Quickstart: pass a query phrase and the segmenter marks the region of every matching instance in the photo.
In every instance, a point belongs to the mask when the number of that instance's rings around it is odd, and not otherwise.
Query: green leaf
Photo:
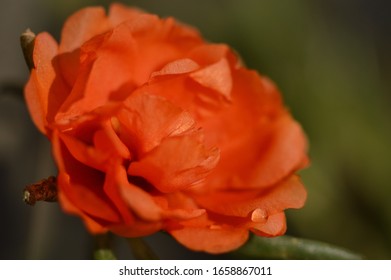
[[[362,259],[363,257],[346,249],[325,243],[306,239],[302,239],[288,236],[284,236],[272,238],[268,238],[256,236],[252,236],[246,244],[236,251],[228,254],[236,258],[245,259],[299,259],[328,260],[345,260]]]

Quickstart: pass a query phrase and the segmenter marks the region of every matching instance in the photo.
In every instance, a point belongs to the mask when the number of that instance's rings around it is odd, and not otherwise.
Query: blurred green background
[[[127,1],[122,2],[162,16],[173,16],[186,23],[196,26],[209,42],[226,42],[239,52],[248,67],[256,69],[276,82],[282,92],[286,104],[307,133],[310,144],[311,166],[301,173],[309,194],[305,209],[288,211],[288,234],[326,242],[353,250],[371,259],[391,259],[391,93],[391,1],[285,0],[271,1],[257,0],[216,0],[202,1],[162,0]],[[32,208],[23,204],[21,194],[24,186],[55,173],[47,140],[37,132],[28,115],[23,100],[13,93],[27,81],[28,74],[19,46],[19,34],[29,26],[34,32],[48,31],[58,39],[63,21],[74,11],[86,5],[108,5],[109,1],[75,0],[52,1],[48,0],[2,0],[0,4],[0,82],[2,92],[0,96],[0,216],[2,223],[0,237],[0,259],[79,259],[91,257],[92,242],[78,218],[64,215],[56,204],[41,203]],[[146,239],[162,258],[207,258],[202,254],[195,254],[179,246],[166,235],[158,234]],[[115,241],[119,249],[125,246],[121,241]],[[125,251],[119,256],[128,257]]]

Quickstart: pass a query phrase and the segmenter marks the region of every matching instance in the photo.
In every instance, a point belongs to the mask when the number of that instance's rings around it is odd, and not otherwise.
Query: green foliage
[[[363,259],[360,255],[356,254],[345,249],[330,245],[326,243],[305,239],[296,238],[294,237],[284,236],[273,238],[266,238],[254,236],[247,243],[238,250],[230,255],[234,257],[242,259],[260,259],[303,260],[307,259],[310,260],[348,260]]]

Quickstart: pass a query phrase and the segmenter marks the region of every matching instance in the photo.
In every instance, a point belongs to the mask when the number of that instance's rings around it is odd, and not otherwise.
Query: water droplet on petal
[[[268,218],[268,214],[266,210],[261,208],[257,208],[252,212],[251,219],[254,222],[259,223],[266,222],[267,218]]]

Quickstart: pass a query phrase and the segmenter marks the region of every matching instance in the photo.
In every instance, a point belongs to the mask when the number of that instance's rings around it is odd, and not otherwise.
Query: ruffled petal
[[[167,219],[182,220],[186,220],[195,218],[205,214],[205,209],[200,209],[191,197],[181,192],[176,192],[167,194],[159,195],[155,195],[154,200],[158,203],[162,210],[162,214],[163,218]]]
[[[64,212],[81,217],[88,231],[93,234],[102,234],[107,232],[108,228],[103,226],[95,221],[95,220],[84,213],[78,208],[71,203],[65,195],[64,196],[60,189],[58,194],[58,198],[60,202],[61,208],[62,208]]]
[[[58,109],[65,98],[67,93],[63,82],[58,74],[57,62],[55,58],[58,53],[58,46],[56,41],[47,33],[41,33],[36,36],[34,46],[33,59],[35,67],[32,71],[28,82],[25,88],[25,97],[28,108],[35,124],[42,133],[47,134],[48,125],[53,119]]]
[[[109,9],[109,13],[108,17],[112,25],[112,26],[116,26],[124,22],[125,21],[132,21],[145,13],[136,8],[131,8],[119,3],[112,3]]]
[[[92,136],[91,143],[84,142],[70,133],[61,133],[59,136],[73,157],[85,165],[104,172],[110,168],[111,163],[114,158],[121,160],[130,160],[131,155],[127,147],[121,141],[118,137],[113,128],[110,121],[103,121],[100,125],[96,123],[96,131],[93,127],[88,129],[87,125],[84,125],[84,129],[92,130],[91,132]]]
[[[25,94],[26,103],[32,119],[34,123],[41,133],[47,135],[47,122],[46,118],[47,110],[47,100],[45,97],[45,92],[41,90],[39,84],[37,76],[34,69],[33,69],[24,90]]]
[[[191,78],[200,84],[206,87],[214,90],[220,94],[229,101],[231,99],[232,81],[230,67],[227,60],[224,58],[215,63],[190,74]]]
[[[139,157],[150,151],[160,144],[162,140],[167,137],[179,135],[186,133],[194,129],[195,122],[190,114],[175,106],[166,100],[160,97],[141,93],[133,93],[124,103],[124,108],[117,115],[119,123],[123,128],[121,134],[124,138],[132,135],[134,142],[127,146],[137,146],[137,153]]]
[[[291,208],[295,209],[303,207],[307,197],[307,193],[298,176],[292,174],[289,178],[266,190],[256,191],[241,191],[239,194],[237,191],[219,192],[213,193],[196,198],[196,201],[202,206],[211,211],[224,215],[242,217],[247,217],[253,214],[254,211],[262,212],[266,219],[269,216]]]
[[[80,66],[77,72],[77,77],[74,81],[72,91],[61,109],[62,114],[57,117],[61,121],[74,119],[81,115],[92,111],[111,102],[110,97],[117,91],[123,88],[129,95],[134,88],[133,81],[134,73],[132,65],[132,58],[134,55],[134,47],[131,35],[121,34],[121,29],[120,27],[110,32],[95,37],[83,46],[82,50]],[[128,56],[129,60],[123,59]]]
[[[142,186],[138,186],[128,181],[128,177],[125,169],[123,166],[116,164],[115,171],[111,176],[115,178],[122,200],[127,206],[129,210],[133,212],[138,221],[145,223],[149,222],[155,224],[167,219],[182,220],[192,219],[193,218],[198,217],[205,213],[205,210],[198,208],[192,199],[181,193],[174,193],[165,195],[149,193],[143,190]]]
[[[125,184],[121,184],[120,189],[121,195],[130,209],[135,212],[136,215],[141,219],[145,221],[158,221],[162,218],[161,210],[158,206],[153,200],[151,196],[140,188],[130,183]]]
[[[183,57],[185,44],[197,44],[198,41],[174,31],[179,28],[172,20],[161,21],[155,16],[142,14],[136,21],[127,21],[115,27],[109,32],[96,36],[81,46],[79,72],[72,67],[73,72],[77,74],[72,91],[66,102],[61,109],[64,115],[57,117],[63,119],[71,119],[104,105],[111,101],[121,101],[131,94],[134,89],[148,82],[152,73],[160,69],[168,63]],[[167,40],[178,40],[180,44],[170,44]],[[70,60],[65,56],[64,63]]]
[[[160,207],[156,204],[151,195],[139,187],[129,182],[126,170],[123,166],[118,166],[116,176],[118,179],[119,187],[119,191],[123,200],[129,208],[140,220],[152,222],[156,222],[160,220],[162,211]]]
[[[101,7],[87,7],[71,15],[64,24],[61,35],[60,52],[58,59],[64,77],[69,86],[73,85],[76,79],[80,65],[80,46],[95,36],[106,32],[110,27],[105,14],[105,10]]]
[[[56,134],[53,135],[53,151],[59,169],[58,182],[58,186],[61,191],[74,206],[87,215],[93,217],[97,220],[101,221],[102,224],[117,223],[120,221],[120,217],[103,191],[104,178],[104,174],[96,170],[83,165],[72,156]]]
[[[209,117],[198,120],[200,124],[206,131],[206,143],[220,147],[222,159],[208,178],[208,188],[223,189],[228,187],[233,189],[254,188],[264,188],[275,184],[301,167],[306,158],[307,142],[301,127],[296,123],[283,107],[279,93],[270,81],[261,78],[254,72],[242,69],[234,71],[234,85],[231,104],[226,106],[224,110],[217,112],[216,117]]]
[[[80,47],[84,43],[93,37],[104,32],[108,30],[110,26],[109,25],[107,20],[105,11],[103,7],[88,7],[78,11],[69,17],[64,24],[61,35],[61,42],[60,47],[61,53],[67,52],[71,52]]]
[[[141,237],[150,235],[155,233],[162,229],[163,225],[163,221],[152,222],[140,220],[139,220],[130,225],[125,225],[121,224],[113,225],[110,226],[110,231],[120,236],[131,238],[136,237]]]
[[[258,162],[251,171],[248,180],[253,183],[252,186],[265,186],[270,185],[281,179],[283,177],[299,169],[303,162],[306,162],[307,142],[303,132],[301,126],[289,116],[284,116],[274,123],[273,130],[265,137],[266,139],[264,146]]]
[[[165,65],[162,69],[158,71],[152,72],[151,77],[152,78],[159,76],[170,75],[175,75],[187,73],[192,72],[200,68],[200,67],[197,63],[190,59],[186,58],[182,59],[176,60]]]
[[[255,210],[254,218],[264,215],[265,220],[271,215],[278,213],[289,208],[301,208],[304,204],[307,196],[306,191],[298,176],[293,175],[282,182],[265,190],[258,191],[252,190],[254,191],[229,191],[213,192],[202,195],[195,195],[195,199],[199,205],[210,211],[223,215],[241,217],[250,217]]]
[[[122,159],[130,159],[131,155],[129,150],[119,138],[114,129],[111,121],[106,121],[102,123],[102,129],[95,132],[93,140],[96,149],[103,152],[104,151],[112,157],[118,157]]]
[[[136,218],[132,211],[129,208],[122,196],[120,190],[122,183],[122,160],[114,158],[111,162],[107,171],[106,172],[105,181],[103,186],[103,190],[112,204],[116,209],[121,217],[121,223],[127,226],[133,224],[136,220]]]
[[[189,57],[203,67],[207,67],[213,65],[217,63],[223,59],[227,59],[228,64],[233,66],[233,67],[237,65],[237,59],[233,53],[227,45],[223,44],[203,44],[196,47],[189,52]]]
[[[214,254],[222,253],[236,249],[243,245],[247,240],[249,235],[247,229],[230,227],[226,228],[218,228],[214,229],[208,228],[198,228],[186,227],[181,229],[169,230],[169,233],[180,243],[190,249],[196,251],[202,251]]]
[[[200,132],[173,137],[165,138],[160,145],[139,160],[131,163],[128,170],[130,175],[143,177],[160,191],[166,193],[177,191],[199,183],[206,177],[217,163],[219,159],[219,152],[217,148],[207,149],[200,140]]]
[[[252,226],[251,230],[256,234],[262,236],[269,237],[273,237],[283,235],[286,231],[287,227],[286,226],[286,221],[285,214],[282,212],[269,216],[266,223],[260,223]]]

